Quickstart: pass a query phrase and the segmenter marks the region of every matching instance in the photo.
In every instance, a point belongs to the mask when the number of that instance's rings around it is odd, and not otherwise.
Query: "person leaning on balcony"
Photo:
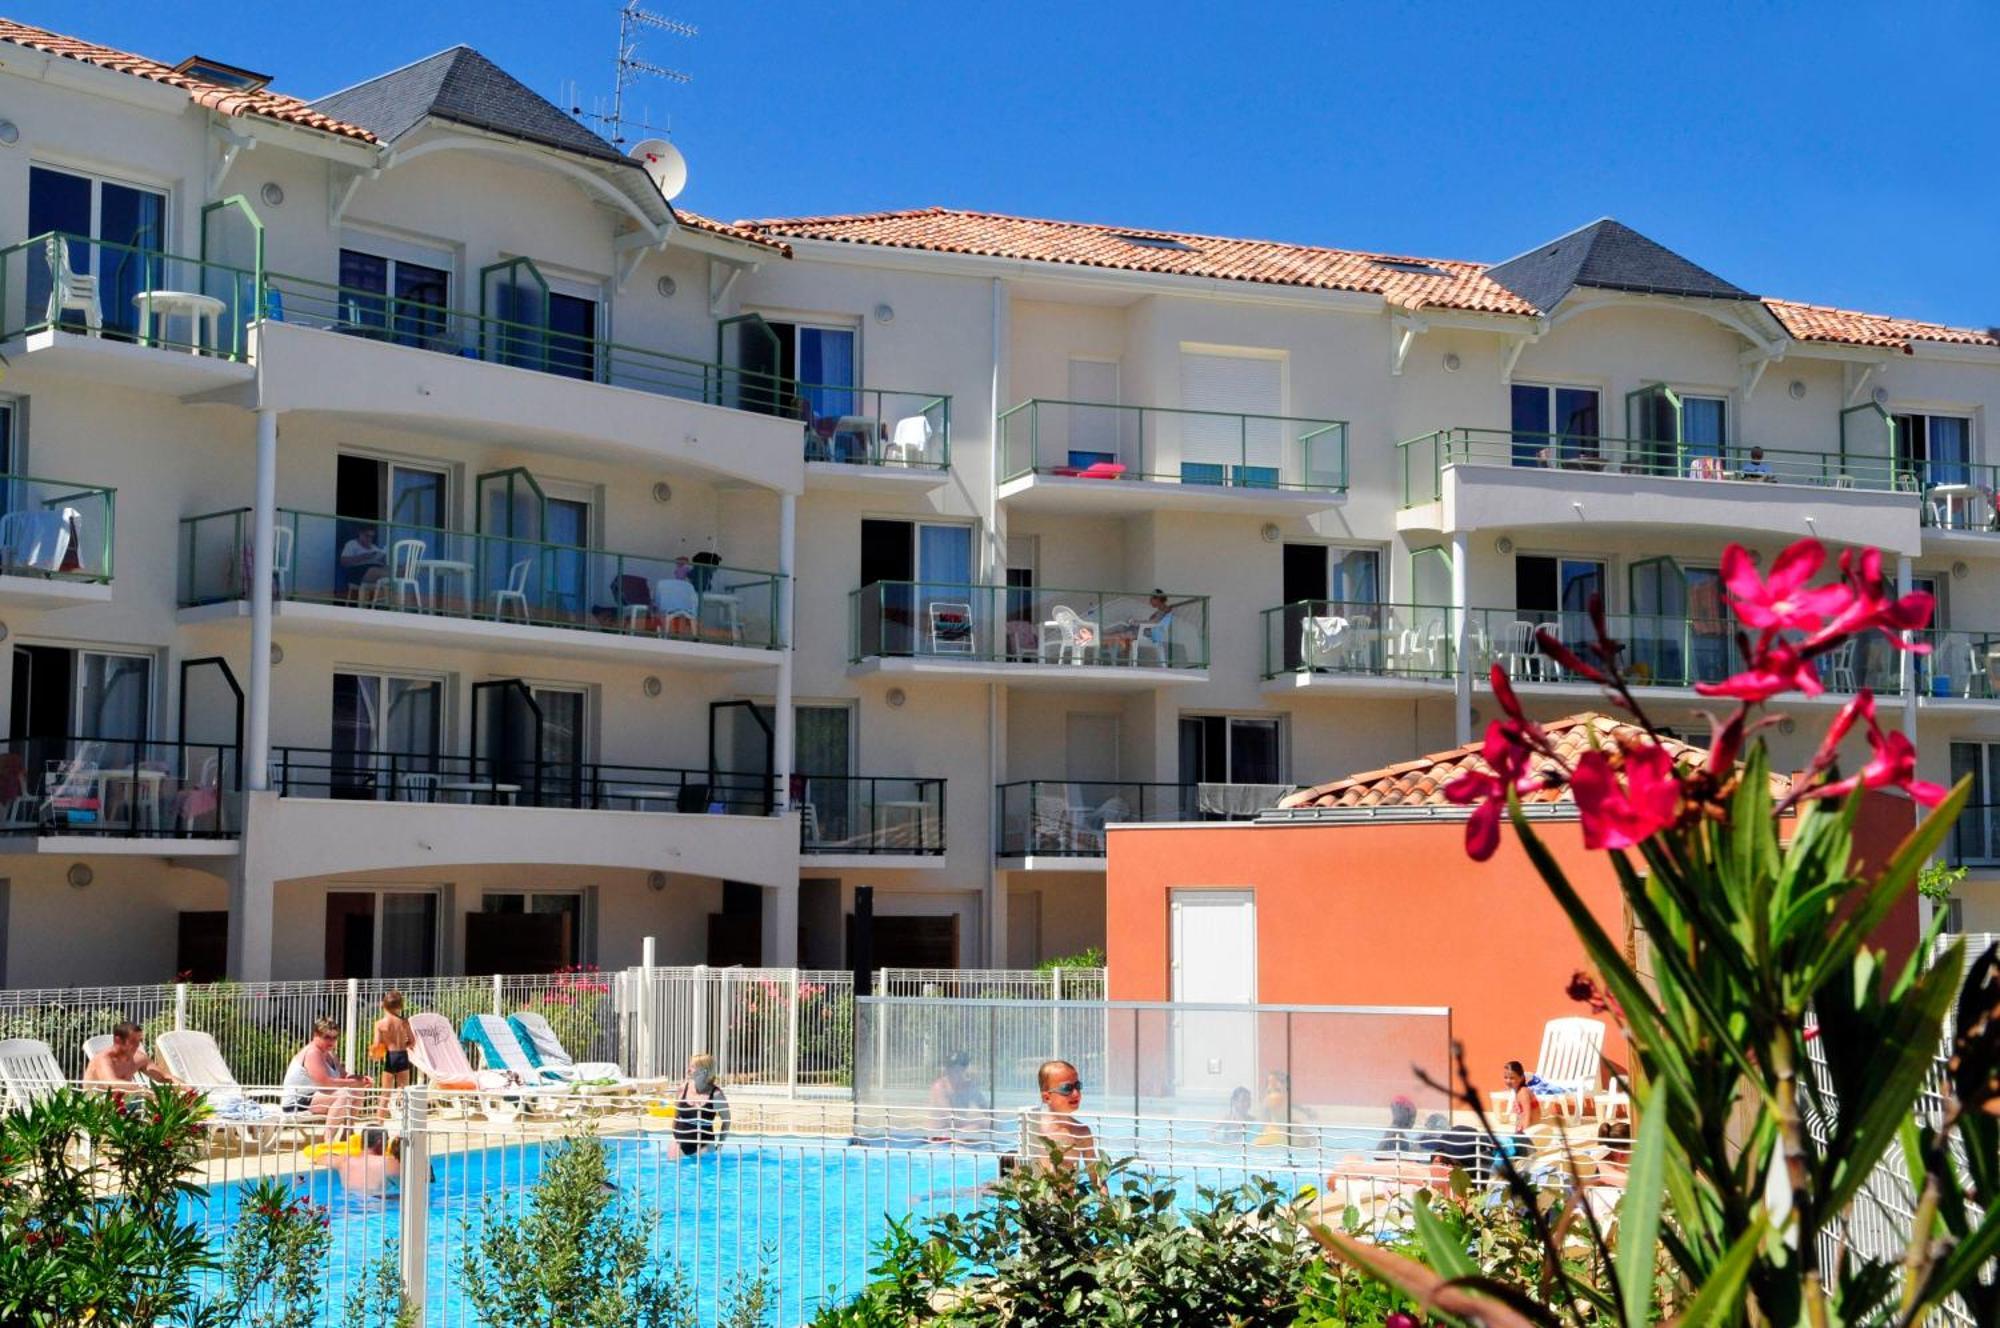
[[[333,1051],[340,1035],[340,1026],[330,1018],[316,1019],[311,1038],[292,1059],[284,1075],[281,1109],[288,1113],[308,1113],[325,1117],[324,1141],[334,1142],[362,1110],[363,1091],[371,1087],[369,1078],[349,1074]]]
[[[345,588],[368,588],[385,576],[387,571],[387,551],[378,544],[376,527],[363,525],[343,547],[338,560],[344,574]]]
[[[178,1080],[160,1064],[150,1058],[142,1048],[143,1031],[138,1023],[119,1022],[111,1031],[111,1045],[91,1058],[84,1071],[83,1081],[88,1084],[109,1086],[121,1091],[143,1087],[148,1080],[178,1085]]]

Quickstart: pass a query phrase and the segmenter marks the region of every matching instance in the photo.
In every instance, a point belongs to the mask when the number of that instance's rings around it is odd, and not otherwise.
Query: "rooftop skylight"
[[[254,92],[263,89],[270,81],[271,75],[262,74],[205,57],[191,56],[174,67],[175,72],[205,82],[246,92]]]
[[[1118,233],[1115,238],[1139,247],[1188,252],[1193,252],[1193,247],[1185,242],[1171,237],[1125,233]]]

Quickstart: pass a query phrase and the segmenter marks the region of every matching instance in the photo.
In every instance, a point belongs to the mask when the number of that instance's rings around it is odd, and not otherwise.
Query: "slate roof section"
[[[642,167],[477,51],[462,44],[317,100],[313,105],[320,112],[365,126],[383,142],[394,142],[427,118],[436,118],[638,169]]]
[[[1538,310],[1486,277],[1481,264],[1196,234],[1043,219],[934,207],[858,214],[742,221],[737,224],[771,236],[1054,263],[1066,266],[1173,275],[1382,295],[1391,305],[1412,310],[1429,307],[1529,316]]]
[[[138,77],[183,90],[195,104],[227,116],[255,115],[369,143],[377,141],[368,128],[307,104],[300,99],[264,90],[249,92],[192,77],[158,61],[0,17],[0,42]]]
[[[1452,807],[1443,794],[1444,787],[1467,770],[1491,773],[1481,754],[1483,742],[1474,743],[1337,780],[1290,794],[1279,803],[1280,809],[1313,808]],[[1644,737],[1644,729],[1599,712],[1581,712],[1542,725],[1566,764],[1573,766],[1579,756],[1593,745],[1611,746],[1622,737]],[[1660,739],[1677,764],[1706,761],[1708,751],[1675,739]],[[1568,787],[1541,789],[1520,796],[1523,804],[1571,802]],[[1790,787],[1788,778],[1772,775],[1773,791],[1781,794]]]
[[[1488,277],[1544,312],[1552,311],[1577,287],[1617,291],[1726,300],[1752,300],[1756,297],[1615,220],[1606,217],[1486,270]]]
[[[2000,330],[1960,328],[1947,325],[1775,299],[1763,301],[1792,338],[1898,350],[1911,354],[1914,341],[1925,341],[1964,346],[2000,347]]]

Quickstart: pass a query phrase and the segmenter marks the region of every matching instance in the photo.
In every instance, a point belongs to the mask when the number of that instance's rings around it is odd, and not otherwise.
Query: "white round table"
[[[190,354],[200,354],[203,348],[202,331],[206,328],[208,348],[215,348],[219,338],[219,320],[226,307],[221,299],[201,293],[170,290],[141,291],[132,297],[140,319],[140,344],[153,344],[160,339],[153,335],[155,319],[165,320],[177,315],[190,319],[190,340],[187,348]]]

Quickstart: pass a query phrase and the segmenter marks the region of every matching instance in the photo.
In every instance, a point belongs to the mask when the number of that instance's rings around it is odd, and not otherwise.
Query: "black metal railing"
[[[761,774],[592,762],[553,761],[525,756],[466,757],[440,753],[370,752],[329,748],[285,746],[272,749],[271,780],[282,796],[350,800],[742,815],[769,815],[774,809],[771,782]]]
[[[173,741],[138,741],[67,736],[0,739],[0,835],[91,835],[152,838],[232,838],[240,833],[242,822],[239,750],[234,746]]]
[[[944,852],[945,780],[928,778],[843,776],[797,776],[793,781],[793,801],[801,813],[801,850],[807,854],[940,855]]]

